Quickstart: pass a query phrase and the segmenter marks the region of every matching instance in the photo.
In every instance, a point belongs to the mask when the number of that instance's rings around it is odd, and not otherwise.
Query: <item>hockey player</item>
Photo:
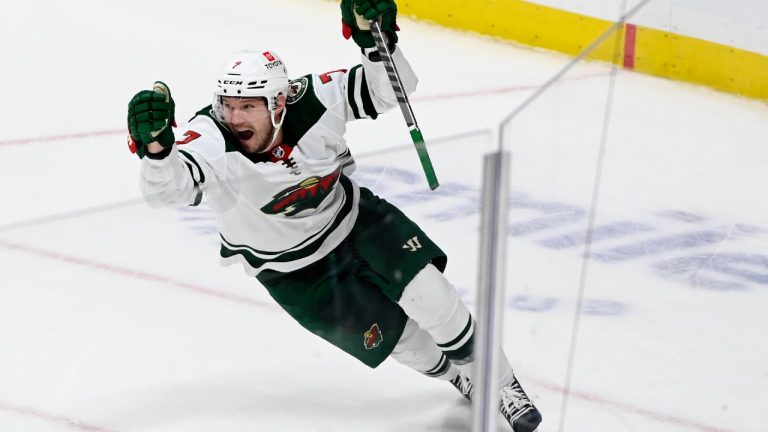
[[[432,240],[402,212],[349,178],[356,166],[343,137],[348,121],[374,118],[398,104],[367,24],[374,19],[380,20],[407,93],[413,92],[418,81],[397,43],[395,0],[342,0],[343,35],[361,47],[362,63],[346,70],[303,76],[289,81],[285,65],[276,53],[260,49],[236,53],[218,79],[212,104],[199,111],[175,136],[174,102],[168,86],[158,81],[152,90],[139,91],[129,103],[128,118],[131,148],[142,159],[140,185],[145,200],[152,206],[197,206],[205,195],[209,206],[216,214],[221,244],[220,253],[223,264],[239,263],[266,288],[275,301],[302,326],[373,368],[389,356],[425,375],[451,382],[468,400],[472,395],[471,372],[475,323],[469,311],[442,273],[448,258]],[[500,410],[515,432],[532,432],[539,424],[542,416],[523,391],[505,357],[500,390]]]

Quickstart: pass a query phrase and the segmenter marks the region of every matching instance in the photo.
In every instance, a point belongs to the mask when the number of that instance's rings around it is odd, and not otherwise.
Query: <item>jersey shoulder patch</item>
[[[290,106],[300,100],[306,93],[307,89],[310,85],[309,76],[302,76],[289,82],[289,88],[288,95],[286,103]]]
[[[318,96],[316,84],[313,75],[306,75],[290,81],[289,89],[289,95],[296,95],[287,101],[289,108],[283,124],[283,129],[285,134],[285,138],[289,143],[297,144],[302,137],[312,128],[321,121],[321,119],[328,109]]]

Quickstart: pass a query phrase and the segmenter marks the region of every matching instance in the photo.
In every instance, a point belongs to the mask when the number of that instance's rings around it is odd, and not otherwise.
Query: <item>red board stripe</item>
[[[631,24],[627,23],[625,29],[625,37],[624,62],[623,66],[628,69],[634,69],[635,65],[636,45],[637,27],[635,24]]]

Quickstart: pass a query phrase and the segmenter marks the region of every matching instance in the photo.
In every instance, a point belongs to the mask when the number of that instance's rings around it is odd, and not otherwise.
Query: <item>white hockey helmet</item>
[[[223,113],[221,101],[223,96],[242,97],[261,97],[266,99],[267,107],[271,114],[273,124],[277,129],[282,124],[282,120],[277,124],[275,112],[278,106],[278,95],[288,96],[289,81],[286,67],[278,55],[270,51],[254,50],[245,50],[234,54],[219,77],[217,87],[214,93],[213,113],[220,122],[225,123]]]

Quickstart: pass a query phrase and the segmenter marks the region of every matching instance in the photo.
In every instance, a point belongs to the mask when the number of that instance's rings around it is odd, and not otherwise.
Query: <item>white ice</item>
[[[360,60],[355,45],[341,38],[337,3],[314,0],[67,2],[31,0],[6,4],[0,14],[2,48],[0,134],[0,431],[468,431],[470,409],[448,384],[422,376],[389,360],[374,371],[303,330],[275,305],[263,288],[236,268],[220,268],[213,215],[205,209],[151,210],[142,203],[137,186],[139,161],[125,147],[125,110],[131,95],[161,79],[174,91],[180,121],[210,102],[215,77],[229,53],[258,46],[280,53],[294,76],[352,66]],[[617,71],[601,167],[598,171],[611,70],[605,63],[581,64],[503,130],[504,145],[513,153],[504,344],[519,377],[545,416],[540,431],[597,432],[642,431],[758,432],[768,430],[768,318],[768,108],[764,103],[626,71]],[[472,307],[476,299],[481,157],[496,147],[498,122],[570,60],[563,56],[401,18],[401,45],[422,80],[412,101],[442,186],[429,193],[400,114],[396,110],[375,121],[352,124],[347,140],[358,161],[357,180],[397,204],[449,253],[448,275]],[[585,235],[593,206],[595,226],[583,291],[580,295]],[[567,381],[571,344],[575,344],[571,381]]]

